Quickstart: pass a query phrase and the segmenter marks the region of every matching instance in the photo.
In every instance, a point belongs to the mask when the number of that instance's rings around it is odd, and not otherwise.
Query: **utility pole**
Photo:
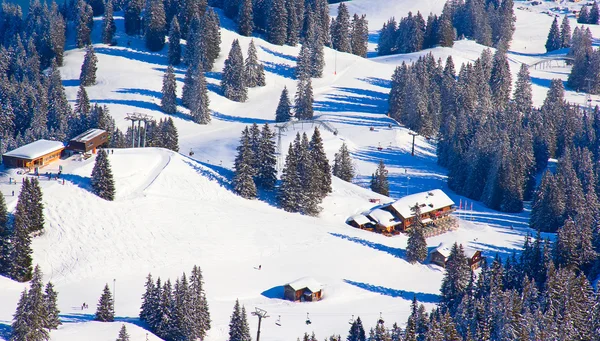
[[[260,334],[261,322],[263,318],[265,318],[270,317],[267,315],[267,311],[264,310],[257,307],[255,307],[255,309],[256,311],[250,314],[258,317],[258,329],[257,334],[256,341],[259,341],[260,339]]]
[[[113,313],[115,312],[116,296],[116,279],[113,279]]]
[[[414,156],[415,142],[415,137],[420,134],[411,131],[410,130],[408,134],[412,136],[413,137],[412,140],[412,147],[411,156]]]

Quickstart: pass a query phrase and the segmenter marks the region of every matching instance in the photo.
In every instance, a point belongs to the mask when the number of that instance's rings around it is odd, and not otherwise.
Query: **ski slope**
[[[333,191],[323,202],[323,212],[316,218],[287,213],[275,207],[273,193],[260,193],[260,200],[244,200],[231,192],[233,158],[241,130],[250,123],[272,123],[280,93],[285,85],[293,96],[297,87],[293,74],[299,47],[274,46],[255,36],[259,59],[265,64],[267,86],[250,90],[247,103],[234,103],[219,94],[220,73],[233,39],[239,39],[245,56],[251,38],[237,36],[230,21],[223,18],[221,53],[212,72],[207,74],[213,121],[204,127],[190,121],[183,106],[173,118],[179,132],[180,154],[160,149],[117,149],[109,157],[115,177],[117,193],[115,202],[106,202],[90,193],[89,180],[94,160],[66,159],[43,170],[56,172],[62,164],[65,182],[42,180],[46,220],[45,235],[33,239],[34,261],[56,286],[63,325],[51,334],[52,340],[114,340],[122,323],[126,323],[132,339],[144,339],[147,332],[137,319],[146,274],[174,279],[197,264],[202,267],[213,324],[206,341],[227,340],[230,313],[237,298],[252,312],[255,306],[267,310],[271,317],[262,324],[261,340],[292,340],[313,330],[320,340],[334,333],[345,335],[351,315],[361,316],[367,329],[374,326],[381,312],[388,327],[394,322],[405,325],[413,295],[430,309],[437,302],[444,269],[431,265],[410,265],[403,259],[407,237],[398,236],[391,238],[346,226],[348,216],[371,209],[370,199],[392,200],[365,189],[380,159],[388,167],[392,198],[435,188],[444,189],[457,204],[466,200],[447,189],[445,170],[436,165],[434,142],[416,137],[415,156],[411,156],[412,137],[407,130],[386,116],[391,74],[396,66],[430,52],[443,60],[451,54],[457,66],[477,59],[484,47],[469,41],[457,41],[453,48],[436,48],[412,54],[365,59],[325,48],[325,77],[313,80],[316,118],[337,128],[337,135],[321,131],[330,161],[343,141],[349,145],[358,173],[353,185],[334,178]],[[123,17],[116,17],[119,46],[95,45],[98,58],[98,84],[86,89],[91,101],[108,107],[119,128],[126,130],[125,114],[136,111],[158,119],[167,117],[159,109],[162,76],[166,68],[166,52],[147,53],[142,40],[123,36]],[[474,211],[458,211],[459,230],[427,239],[429,250],[443,243],[459,242],[470,248],[481,249],[486,256],[505,255],[520,248],[527,230],[528,212],[509,214],[489,210],[480,203],[468,201]],[[544,43],[552,18],[541,12],[555,5],[546,3],[530,10],[516,10],[517,28],[509,54],[511,70],[515,76],[521,63],[532,64],[544,56]],[[376,41],[377,31],[390,15],[403,16],[410,10],[439,13],[444,5],[442,0],[411,1],[407,0],[349,1],[350,13],[366,13],[370,23],[371,41]],[[304,276],[312,276],[324,284],[324,300],[314,303],[292,303],[277,298],[283,285]],[[0,339],[8,339],[11,320],[21,291],[28,286],[0,277]],[[67,51],[61,73],[69,101],[75,101],[84,51],[72,47]],[[96,302],[105,283],[116,289],[116,323],[92,322]],[[535,104],[541,105],[551,78],[567,79],[569,69],[564,67],[532,71]],[[8,184],[8,177],[23,179],[11,170],[0,172],[0,190],[5,196],[10,210],[14,209],[20,186]],[[311,134],[313,125],[296,125],[281,136],[284,154],[297,132]],[[567,99],[577,103],[585,101],[582,94],[567,92]],[[178,68],[177,75],[179,96],[185,69]],[[250,319],[251,333],[256,334],[256,320]],[[592,27],[595,38],[600,35],[599,27]],[[518,0],[514,7],[530,6]],[[99,29],[94,29],[95,41],[99,41]],[[313,324],[304,324],[308,312]],[[80,310],[85,301],[91,309]],[[279,316],[283,326],[274,325]],[[159,340],[150,333],[149,340]]]

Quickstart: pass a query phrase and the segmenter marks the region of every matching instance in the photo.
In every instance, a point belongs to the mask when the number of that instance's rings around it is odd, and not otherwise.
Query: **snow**
[[[354,215],[349,218],[349,220],[352,220],[356,222],[357,224],[362,225],[363,225],[368,223],[372,221],[369,218],[362,214],[357,214],[359,215]]]
[[[446,258],[448,258],[451,252],[452,245],[451,244],[443,243],[439,243],[441,244],[432,251],[433,252],[437,252],[439,253]],[[471,248],[463,248],[464,253],[468,258],[472,258],[478,250]]]
[[[93,128],[95,129],[90,129],[72,139],[71,140],[71,141],[80,142],[86,142],[91,140],[101,135],[107,131],[101,129],[97,129]]]
[[[394,216],[389,212],[379,208],[372,210],[368,215],[375,221],[379,224],[383,226],[388,227],[397,225],[402,222],[396,221]]]
[[[414,211],[411,209],[418,203],[422,214],[437,210],[441,208],[454,205],[454,201],[447,196],[443,191],[439,189],[418,193],[403,197],[391,204],[392,207],[405,219],[407,219],[414,216]]]
[[[309,290],[314,293],[320,291],[323,287],[323,285],[313,278],[309,277],[304,277],[296,280],[292,282],[287,284],[288,285],[294,290],[297,291],[305,288]]]
[[[64,144],[61,142],[41,139],[8,152],[2,155],[4,156],[8,156],[32,160],[56,151],[60,150],[64,148]]]

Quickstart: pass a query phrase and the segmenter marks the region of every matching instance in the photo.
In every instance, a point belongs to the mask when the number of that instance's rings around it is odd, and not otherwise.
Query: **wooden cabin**
[[[444,267],[450,254],[451,249],[451,245],[441,244],[430,253],[430,262],[439,266]],[[465,249],[464,251],[466,258],[467,256],[468,264],[473,271],[481,266],[482,254],[480,250],[469,249]]]
[[[347,220],[347,224],[348,224],[354,227],[371,231],[374,231],[376,227],[376,223],[363,214],[358,214],[353,216],[352,216]]]
[[[421,221],[426,225],[435,223],[436,220],[445,218],[451,214],[454,210],[454,203],[442,190],[437,189],[429,191],[418,193],[403,197],[383,208],[393,214],[401,222],[396,226],[396,230],[405,231],[414,223],[416,217],[412,208],[416,205],[420,206],[421,216]]]
[[[402,222],[396,218],[392,213],[382,208],[378,208],[371,211],[367,216],[376,223],[376,228],[379,232],[386,233],[390,233],[396,229],[394,228]]]
[[[3,154],[2,161],[5,167],[14,168],[28,168],[29,170],[41,167],[60,159],[61,154],[65,148],[62,142],[46,140],[41,139]]]
[[[322,285],[314,279],[309,277],[305,277],[297,280],[293,282],[289,283],[284,286],[284,299],[296,302],[306,302],[319,301],[322,297]]]
[[[67,150],[75,152],[86,153],[90,152],[95,153],[97,148],[107,143],[108,139],[108,134],[105,130],[99,129],[90,129],[85,132],[81,134],[70,140],[66,148]]]

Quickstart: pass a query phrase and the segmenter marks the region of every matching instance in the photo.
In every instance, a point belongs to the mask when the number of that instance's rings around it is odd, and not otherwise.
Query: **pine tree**
[[[301,192],[302,192],[301,180],[297,171],[298,165],[298,159],[292,144],[290,144],[281,177],[281,184],[279,188],[278,199],[279,207],[289,212],[298,212],[300,209]]]
[[[84,86],[80,84],[77,94],[76,100],[74,108],[75,113],[79,114],[80,117],[83,121],[87,118],[91,110],[90,101]],[[87,123],[78,122],[82,126],[87,126]],[[84,130],[83,128],[79,130]],[[74,134],[77,135],[79,134]]]
[[[275,116],[275,122],[285,122],[290,121],[292,115],[291,110],[291,105],[287,88],[285,85],[282,91],[276,111]]]
[[[295,70],[295,78],[301,80],[310,77],[310,70],[311,66],[310,61],[310,50],[309,45],[306,41],[301,47],[297,59],[297,64]]]
[[[562,45],[561,34],[558,24],[557,18],[555,17],[552,23],[548,36],[545,46],[547,51],[550,52],[561,48]]]
[[[495,54],[491,73],[490,86],[492,93],[492,98],[496,107],[502,110],[506,107],[510,98],[511,88],[511,75],[505,51],[498,50]]]
[[[439,40],[438,41],[439,45],[443,47],[453,47],[455,37],[455,33],[454,28],[452,25],[452,19],[448,15],[442,14],[440,18],[439,30],[437,35]]]
[[[518,112],[524,115],[527,115],[531,113],[533,103],[532,100],[532,88],[530,76],[529,72],[528,67],[524,62],[521,66],[518,74],[513,98],[514,98],[515,108]]]
[[[249,46],[248,52],[248,56],[245,62],[246,85],[249,87],[266,86],[264,68],[262,64],[258,60],[257,53],[253,39]]]
[[[8,229],[8,222],[9,220],[8,211],[4,197],[5,196],[0,196],[0,241],[4,235],[8,234],[9,230]],[[0,249],[0,258],[2,258],[1,250],[1,246]],[[0,273],[2,273],[2,268],[0,265]]]
[[[560,37],[561,39],[561,48],[569,48],[571,45],[571,30],[569,20],[567,15],[566,14],[563,18],[561,25]]]
[[[323,143],[319,129],[315,127],[309,146],[309,150],[310,158],[312,159],[314,176],[312,180],[316,182],[318,195],[320,199],[325,198],[332,191],[331,184],[331,169],[329,165],[329,161],[324,150]]]
[[[363,57],[367,57],[368,45],[368,23],[364,14],[360,17],[356,14],[354,14],[351,26],[351,43],[352,53],[359,56]]]
[[[464,253],[462,245],[458,245],[455,243],[452,248],[446,263],[446,272],[443,279],[441,289],[441,305],[446,308],[453,314],[457,308],[465,293],[470,278],[471,270],[468,264],[467,259]]]
[[[236,102],[245,102],[247,99],[247,91],[246,78],[244,72],[244,60],[239,42],[237,39],[233,41],[228,57],[225,61],[221,83],[221,87],[225,97]]]
[[[176,79],[173,67],[169,65],[164,75],[163,79],[161,105],[161,109],[167,114],[171,115],[176,113],[177,111],[176,83]]]
[[[221,36],[220,31],[220,23],[219,18],[215,11],[211,8],[208,8],[205,13],[202,24],[205,40],[205,56],[203,59],[203,66],[204,70],[208,71],[212,70],[215,61],[218,57],[220,53]]]
[[[163,141],[162,147],[177,152],[179,151],[178,138],[178,133],[173,121],[174,120],[170,117],[162,121],[162,125],[159,124],[159,128],[161,131]]]
[[[303,18],[303,15],[299,15],[298,12],[300,10],[304,10],[303,6],[298,6],[299,1],[291,0],[285,0],[285,4],[287,15],[287,31],[286,44],[290,46],[297,46],[299,39],[299,35],[301,27],[300,19]]]
[[[179,65],[181,61],[181,44],[180,46],[181,35],[179,23],[176,17],[174,17],[171,23],[169,32],[168,59],[169,64],[174,65]]]
[[[247,319],[245,313],[245,309],[241,308],[238,300],[236,298],[236,303],[235,303],[229,326],[229,336],[228,341],[251,341],[251,338],[247,329]]]
[[[255,175],[255,170],[253,166],[253,160],[254,156],[251,148],[249,131],[247,127],[242,134],[240,144],[237,149],[238,151],[234,164],[235,174],[233,179],[235,192],[247,199],[251,199],[256,197],[256,186],[252,177]]]
[[[191,91],[193,92],[189,95],[193,98],[188,99],[190,111],[193,121],[199,124],[210,124],[211,118],[209,106],[210,102],[208,95],[207,83],[202,66],[198,65],[195,69]]]
[[[343,2],[338,5],[338,13],[334,25],[332,25],[331,31],[332,45],[334,49],[343,52],[351,52],[350,33],[350,18],[347,7]]]
[[[313,119],[313,92],[311,79],[307,77],[308,78],[302,78],[298,81],[298,85],[295,100],[295,117],[299,120],[309,120]]]
[[[589,11],[587,8],[587,6],[582,6],[578,17],[577,20],[577,22],[581,24],[585,24],[589,23]]]
[[[20,195],[19,201],[15,210],[13,226],[13,232],[11,238],[12,248],[10,264],[10,270],[9,277],[20,282],[30,281],[32,274],[32,259],[31,238],[29,234],[31,229],[32,223],[26,204],[27,200]],[[23,184],[23,188],[30,185],[27,178]]]
[[[166,23],[165,11],[163,1],[159,0],[149,0],[149,10],[147,22],[145,25],[145,31],[146,47],[151,51],[160,51],[164,47],[167,24]]]
[[[28,290],[24,289],[21,294],[15,313],[13,316],[13,322],[11,326],[12,334],[10,340],[13,341],[29,340],[32,331],[30,325],[29,326],[31,315],[28,309],[28,296],[27,291]]]
[[[98,153],[96,158],[94,167],[91,176],[91,185],[94,193],[104,200],[114,201],[115,189],[114,181],[107,153],[102,148]]]
[[[195,327],[195,336],[201,339],[204,339],[206,332],[211,328],[210,323],[211,325],[210,315],[205,293],[203,287],[203,281],[201,269],[195,265],[192,270],[190,281],[190,289],[192,300],[192,314],[193,324]]]
[[[35,340],[49,340],[48,321],[48,312],[44,297],[42,279],[43,275],[39,266],[36,266],[34,270],[28,293],[27,304],[26,302],[27,311],[30,316],[28,320],[28,326],[30,330],[30,334],[28,335],[28,339]]]
[[[157,297],[153,295],[156,289],[151,275],[149,272],[145,286],[145,292],[142,296],[142,303],[139,316],[140,320],[148,323],[151,319],[152,313],[153,313],[152,309],[156,302]]]
[[[366,341],[366,335],[360,317],[356,317],[358,318],[353,322],[349,331],[349,334],[347,338],[347,341]]]
[[[89,45],[86,50],[86,52],[83,63],[81,69],[80,77],[80,81],[81,85],[86,86],[90,86],[96,83],[97,60],[93,46]]]
[[[47,117],[47,129],[55,134],[61,140],[67,129],[67,118],[71,116],[71,107],[66,97],[65,91],[57,64],[53,61],[47,80],[47,96],[48,100]]]
[[[108,284],[106,284],[103,290],[103,292],[99,300],[95,316],[95,321],[106,322],[114,322],[114,304],[112,296]]]
[[[44,327],[48,329],[56,329],[62,324],[59,317],[60,312],[57,305],[57,294],[52,283],[49,281],[46,285],[44,293],[44,301],[46,314],[46,324]]]
[[[308,53],[307,61],[308,59],[306,74],[310,77],[318,78],[322,77],[323,70],[325,63],[324,59],[323,40],[321,37],[322,32],[317,25],[319,21],[313,20],[312,14],[307,17],[307,22],[308,28],[304,40],[303,45],[307,45]],[[297,78],[302,78],[302,75]]]
[[[141,20],[140,16],[143,8],[143,0],[129,0],[125,8],[124,13],[124,21],[125,31],[127,35],[139,35],[141,30]]]
[[[118,337],[116,340],[117,341],[129,341],[129,335],[126,328],[125,324],[123,324],[119,332]]]
[[[76,18],[76,44],[79,49],[87,45],[91,45],[91,33],[93,21],[93,11],[91,6],[87,4],[84,0],[78,0],[76,8],[78,10]]]
[[[253,9],[252,0],[240,0],[241,4],[239,8],[239,13],[237,14],[238,34],[245,36],[251,36],[254,28]]]
[[[349,152],[347,146],[344,142],[334,157],[334,164],[332,170],[333,175],[347,182],[351,182],[355,175],[355,169]]]
[[[411,228],[406,251],[406,257],[408,262],[411,263],[419,262],[420,263],[424,262],[428,255],[427,244],[423,233],[424,227],[421,217],[421,211],[418,202],[411,210],[414,214],[415,218],[413,223],[411,224]]]
[[[287,38],[287,30],[288,16],[285,4],[285,0],[271,0],[270,3],[270,7],[268,12],[267,25],[267,33],[268,41],[273,44],[278,45],[282,45],[286,42]]]
[[[102,39],[103,43],[107,44],[111,44],[113,42],[113,38],[116,31],[116,27],[113,16],[113,4],[112,0],[107,0],[106,2],[104,14],[103,30]]]
[[[270,128],[268,124],[265,124],[261,131],[260,140],[258,148],[256,168],[256,183],[261,187],[267,190],[274,190],[277,179],[277,171],[276,167],[277,163],[276,152],[276,144],[274,140],[275,134]]]
[[[370,185],[370,189],[375,192],[384,195],[389,196],[389,184],[387,176],[388,171],[385,168],[383,161],[380,161],[375,173],[372,176]]]
[[[594,1],[589,12],[588,24],[598,25],[600,17],[600,12],[598,4],[596,1]]]

